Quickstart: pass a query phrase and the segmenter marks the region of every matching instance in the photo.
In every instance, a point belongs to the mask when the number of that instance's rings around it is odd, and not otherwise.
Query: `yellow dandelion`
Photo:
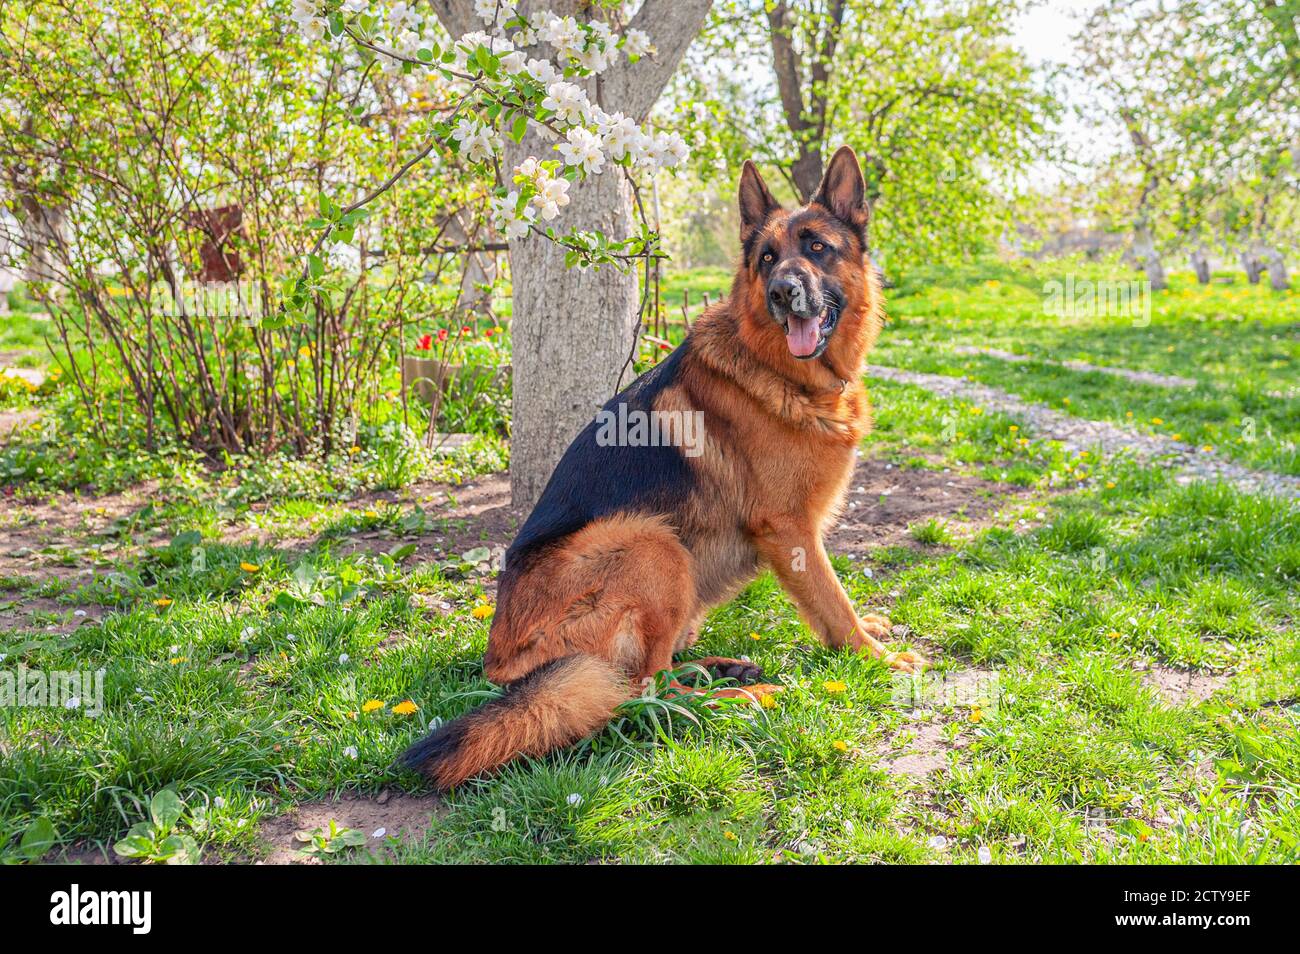
[[[1113,630],[1107,634],[1109,639],[1118,639],[1122,638],[1122,634],[1119,631]]]
[[[730,841],[736,841],[737,837],[734,832],[728,830],[724,832],[724,838]]]
[[[1009,431],[1013,433],[1019,430],[1018,426],[1013,424],[1009,426]]]
[[[1113,489],[1116,487],[1116,483],[1113,481],[1107,481],[1105,485],[1107,489]]]
[[[983,714],[982,710],[978,705],[972,708],[967,720],[972,723],[977,723],[981,722],[983,718]]]
[[[765,709],[773,709],[777,707],[777,699],[775,693],[768,693],[760,696],[759,699],[760,706]]]
[[[982,415],[982,408],[978,407],[973,407],[970,409],[970,413],[977,416]]]
[[[840,752],[848,752],[848,744],[843,740],[837,740],[833,742],[833,748]]]
[[[178,656],[169,659],[169,665],[175,666],[186,661],[187,657]]]
[[[169,598],[165,597],[159,597],[153,601],[154,605],[161,607],[166,607],[172,605],[173,601]]]
[[[373,519],[378,518],[378,513],[373,510],[367,510],[363,513],[366,518]]]
[[[847,686],[844,682],[836,680],[828,680],[823,683],[823,687],[825,691],[831,694],[839,694],[846,692]]]
[[[493,615],[495,609],[489,604],[485,603],[481,603],[473,608],[471,612],[473,618],[481,620],[489,617]]]
[[[1134,413],[1131,411],[1126,411],[1125,416],[1130,419],[1134,417]]]
[[[1200,449],[1205,453],[1212,453],[1214,449],[1212,445],[1205,445]]]
[[[353,446],[348,449],[348,453],[350,456],[355,455],[359,453],[361,449],[359,446]]]
[[[413,714],[418,711],[418,707],[412,700],[406,700],[393,707],[391,711],[395,714],[405,716]]]
[[[299,356],[304,357],[310,357],[312,353],[311,348],[304,345],[299,348],[298,352]]]
[[[1067,397],[1063,399],[1063,404],[1068,405],[1071,403],[1071,399]]]
[[[1172,435],[1172,439],[1176,441],[1181,439],[1181,434],[1176,432]]]
[[[365,702],[362,706],[362,712],[369,713],[381,709],[385,707],[385,702],[377,699],[372,699]]]
[[[758,641],[762,638],[760,634],[756,632],[751,631],[748,635],[751,640]]]
[[[261,565],[245,561],[240,563],[240,569],[246,573],[255,573],[260,570],[260,566]]]
[[[1158,426],[1163,425],[1164,422],[1162,418],[1158,417],[1154,417],[1150,420],[1152,424]]]

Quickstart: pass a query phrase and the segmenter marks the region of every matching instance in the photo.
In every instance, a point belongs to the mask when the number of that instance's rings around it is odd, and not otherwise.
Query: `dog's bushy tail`
[[[631,695],[628,677],[600,657],[582,654],[559,658],[536,669],[510,686],[504,695],[444,725],[409,748],[398,760],[400,764],[426,773],[439,789],[446,790],[472,777],[493,770],[520,756],[537,756],[578,741],[608,724],[616,707]]]

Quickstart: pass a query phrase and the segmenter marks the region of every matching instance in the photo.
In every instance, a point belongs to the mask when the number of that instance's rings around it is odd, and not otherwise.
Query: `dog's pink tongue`
[[[806,357],[812,354],[816,349],[818,342],[819,321],[817,317],[802,318],[792,315],[788,318],[787,342],[790,352],[794,355],[800,357]]]

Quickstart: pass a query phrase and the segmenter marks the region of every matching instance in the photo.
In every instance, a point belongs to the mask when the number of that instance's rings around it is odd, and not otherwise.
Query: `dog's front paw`
[[[860,618],[854,648],[882,659],[893,669],[907,673],[919,673],[928,665],[928,661],[919,653],[911,650],[895,652],[888,649],[881,640],[891,635],[892,625],[888,618],[877,615],[868,615]]]

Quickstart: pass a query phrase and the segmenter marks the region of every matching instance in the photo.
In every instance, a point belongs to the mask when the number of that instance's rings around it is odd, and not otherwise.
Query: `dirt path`
[[[910,371],[892,367],[868,366],[868,373],[873,377],[920,387],[941,397],[965,399],[985,409],[1016,416],[1025,422],[1038,436],[1059,441],[1069,451],[1100,449],[1103,455],[1109,456],[1125,452],[1144,462],[1162,459],[1179,470],[1178,482],[1189,483],[1198,480],[1222,480],[1245,492],[1266,493],[1289,497],[1300,497],[1300,478],[1247,468],[1182,442],[1159,436],[1144,434],[1109,422],[1076,417],[992,387],[952,376]]]
[[[1013,363],[1037,362],[1076,371],[1101,373],[1123,378],[1137,383],[1170,389],[1193,388],[1200,383],[1195,379],[1173,375],[1166,375],[1155,372],[1118,367],[1097,365],[1079,360],[1058,361],[1041,357],[1019,354],[991,347],[958,345],[952,348],[953,352],[960,355],[982,355]]]

